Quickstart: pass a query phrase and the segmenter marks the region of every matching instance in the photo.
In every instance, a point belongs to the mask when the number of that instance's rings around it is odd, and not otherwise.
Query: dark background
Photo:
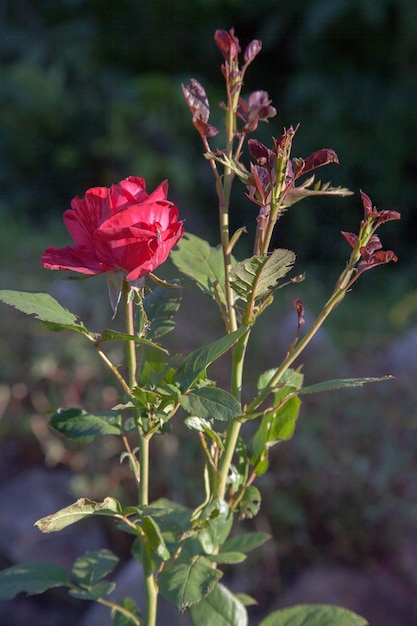
[[[321,174],[335,183],[366,191],[378,206],[401,211],[404,219],[392,229],[393,243],[414,253],[417,117],[414,110],[417,90],[416,7],[414,0],[307,0],[302,3],[280,0],[265,0],[261,2],[201,0],[154,1],[120,0],[60,0],[56,1],[2,0],[0,22],[1,81],[0,86],[0,211],[29,218],[34,222],[60,214],[74,195],[83,193],[87,187],[116,182],[130,173],[145,177],[150,188],[166,177],[171,181],[172,193],[186,212],[206,218],[213,199],[209,168],[198,158],[202,150],[182,98],[180,83],[196,76],[205,86],[211,101],[214,122],[223,123],[217,104],[224,97],[219,52],[213,41],[214,30],[234,26],[243,47],[254,37],[263,40],[263,51],[247,74],[245,91],[267,89],[279,113],[269,126],[261,128],[258,137],[265,140],[280,134],[284,126],[302,124],[294,144],[294,155],[305,156],[322,146],[335,149],[342,164]],[[301,238],[301,253],[309,259],[333,259],[341,244],[334,236],[335,211],[345,230],[358,219],[358,196],[350,200],[325,202],[314,201],[310,210],[296,208],[282,226],[284,243],[289,246]],[[253,221],[253,207],[241,200],[240,221]]]

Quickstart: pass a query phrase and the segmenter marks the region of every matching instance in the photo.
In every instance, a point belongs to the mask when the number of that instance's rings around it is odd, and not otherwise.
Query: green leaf
[[[119,603],[122,608],[131,613],[131,617],[125,613],[122,612],[116,608],[112,609],[111,613],[113,621],[113,626],[130,626],[144,623],[139,619],[139,613],[136,605],[134,601],[130,598],[125,598]]]
[[[234,551],[247,553],[259,547],[271,538],[271,535],[261,532],[251,532],[233,536],[224,543],[221,549],[221,552],[225,551],[227,552]]]
[[[340,389],[347,388],[362,387],[364,384],[388,380],[392,380],[396,377],[389,375],[381,377],[363,378],[337,379],[325,381],[302,388],[299,393],[302,394],[308,394]]]
[[[312,185],[316,177],[313,175],[300,185],[295,187],[295,185],[288,189],[284,197],[282,207],[286,208],[298,202],[304,198],[307,197],[319,195],[329,195],[346,196],[351,195],[354,193],[347,188],[339,187],[332,187],[329,182],[322,184],[320,180],[315,184],[313,189],[308,189],[308,187]]]
[[[85,588],[70,589],[69,594],[73,597],[81,600],[92,601],[96,601],[100,598],[110,594],[115,589],[116,585],[114,582],[105,581],[101,581],[96,584],[84,589]]]
[[[255,464],[259,461],[262,456],[266,456],[268,448],[281,441],[291,439],[294,433],[296,421],[298,417],[301,404],[301,402],[298,396],[292,396],[287,401],[274,411],[267,413],[263,416],[259,427],[251,441],[251,446],[254,456],[251,462]],[[262,472],[260,467],[257,471],[259,473],[264,473],[268,467],[262,466]],[[277,394],[279,403],[280,398],[280,394]]]
[[[292,251],[284,249],[277,249],[268,255],[257,255],[238,263],[234,265],[231,271],[230,278],[232,287],[239,297],[246,301],[250,299],[258,300],[264,298],[270,294],[270,292],[278,287],[278,281],[286,275],[293,267],[295,260],[295,255]]]
[[[215,419],[225,421],[229,420],[241,415],[242,411],[240,404],[231,394],[222,389],[214,387],[201,387],[203,388],[194,389],[186,395],[181,396],[179,400],[181,405],[188,413],[193,414],[204,419]]]
[[[222,304],[226,304],[226,300],[224,288],[225,282],[224,263],[223,252],[221,246],[212,247],[204,240],[187,232],[177,245],[177,249],[171,251],[170,257],[178,269],[184,274],[193,280],[198,287],[207,295],[214,299],[214,288],[216,288],[219,298]]]
[[[218,433],[212,428],[211,423],[207,420],[196,416],[187,417],[184,421],[185,425],[191,430],[194,430],[198,432],[203,432],[207,437],[213,441],[220,450],[224,450],[224,445],[222,440]]]
[[[114,412],[109,412],[97,414],[91,414],[81,409],[75,408],[59,409],[51,418],[49,422],[50,426],[71,440],[81,443],[88,443],[101,436],[106,435],[118,435],[122,433],[122,419],[120,413]]]
[[[59,531],[77,522],[95,515],[108,516],[120,516],[122,511],[120,503],[115,499],[111,497],[106,497],[103,502],[98,502],[85,498],[81,498],[71,505],[55,513],[40,519],[35,524],[42,532],[46,533]]]
[[[168,600],[174,603],[182,611],[188,607],[199,602],[212,591],[216,584],[223,574],[218,569],[214,569],[207,558],[203,556],[195,556],[189,562],[176,565],[170,565],[164,568],[158,576],[157,581],[162,595]]]
[[[247,559],[246,555],[240,552],[223,552],[223,551],[217,554],[210,554],[210,560],[218,564],[237,564],[242,562]]]
[[[201,512],[199,519],[208,520],[208,527],[198,533],[198,539],[204,551],[208,554],[212,554],[216,553],[218,549],[226,540],[231,530],[233,522],[233,515],[229,507],[226,502],[217,499],[208,504]]]
[[[260,626],[367,626],[368,622],[363,618],[346,609],[334,606],[320,605],[309,605],[305,604],[273,612],[260,623]]]
[[[182,292],[179,288],[174,289],[158,286],[143,300],[143,307],[150,324],[146,332],[147,337],[152,338],[157,338],[162,336],[174,329],[175,325],[173,317],[179,308],[182,296]]]
[[[72,329],[78,332],[86,333],[87,331],[82,322],[78,321],[77,317],[57,302],[53,297],[46,293],[25,292],[9,290],[0,290],[0,300],[26,314],[33,315],[38,319],[47,324],[43,324],[52,330]]]
[[[189,529],[191,524],[190,521],[193,511],[192,510],[177,503],[164,498],[162,498],[152,503],[152,508],[157,510],[155,512],[151,513],[152,517],[159,516],[158,511],[161,510],[162,514],[158,519],[158,524],[164,535],[165,540],[175,542],[181,534]],[[148,507],[137,507],[148,512]]]
[[[239,592],[235,594],[236,598],[245,606],[253,606],[258,605],[258,603],[256,599],[245,593]]]
[[[77,558],[72,569],[72,573],[78,584],[92,586],[113,570],[119,562],[119,558],[114,553],[107,549],[103,549],[95,551],[91,551]]]
[[[275,387],[271,388],[271,392],[275,391],[279,391],[283,397],[291,391],[297,391],[301,389],[304,377],[303,374],[293,369],[290,368],[283,373]],[[278,370],[278,368],[273,368],[266,371],[260,375],[257,386],[259,392],[263,391],[268,385]],[[284,394],[281,393],[285,390]]]
[[[188,390],[199,377],[205,372],[207,367],[231,348],[236,342],[247,330],[247,326],[242,326],[241,328],[213,342],[194,351],[185,358],[176,372],[176,379],[183,391]]]
[[[248,617],[247,612],[244,606],[237,597],[221,584],[217,584],[212,592],[205,598],[197,604],[190,608],[190,615],[195,626],[248,626]]]
[[[66,570],[54,564],[45,562],[33,563],[15,565],[0,571],[0,600],[6,600],[11,599],[23,592],[29,595],[35,595],[40,594],[49,589],[62,586],[70,586],[68,575]]]
[[[259,511],[261,504],[261,495],[259,489],[252,484],[245,489],[244,494],[239,504],[240,519],[251,519],[257,515]]]
[[[157,350],[165,354],[169,354],[167,350],[158,344],[154,343],[153,342],[135,335],[131,335],[109,329],[106,329],[101,335],[97,336],[96,342],[100,343],[110,341],[118,340],[125,341],[132,341],[132,340],[149,348]]]
[[[151,554],[155,554],[160,557],[163,561],[167,561],[170,557],[170,553],[168,549],[162,536],[161,531],[158,525],[154,519],[149,516],[143,517],[142,526],[143,530],[147,537]]]

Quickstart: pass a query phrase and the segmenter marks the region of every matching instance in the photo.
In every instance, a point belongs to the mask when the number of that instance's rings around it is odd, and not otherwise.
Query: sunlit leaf
[[[231,281],[231,285],[234,290],[242,299],[246,301],[250,298],[257,300],[265,297],[270,294],[272,290],[278,287],[278,281],[286,275],[293,267],[295,260],[295,255],[292,251],[284,249],[276,249],[271,254],[265,255],[257,255],[236,264],[232,268],[230,277]]]
[[[120,503],[115,499],[111,497],[106,497],[103,502],[96,502],[87,498],[81,498],[71,505],[55,513],[40,519],[35,524],[42,532],[46,533],[59,531],[79,521],[96,515],[105,516],[120,516],[122,511]]]
[[[50,295],[46,293],[25,292],[9,290],[0,290],[0,301],[13,307],[26,314],[33,315],[44,323],[50,329],[56,331],[64,329],[69,329],[86,334],[86,329],[76,316],[61,305]]]

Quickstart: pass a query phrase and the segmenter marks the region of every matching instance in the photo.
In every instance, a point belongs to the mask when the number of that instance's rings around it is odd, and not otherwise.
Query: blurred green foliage
[[[261,141],[280,134],[283,126],[302,123],[294,147],[302,157],[323,146],[337,150],[342,166],[328,168],[322,176],[357,190],[361,186],[379,206],[403,211],[403,222],[390,231],[386,247],[394,247],[401,258],[402,253],[393,238],[411,253],[417,167],[415,148],[417,137],[416,97],[417,77],[416,2],[410,0],[306,0],[301,5],[290,0],[264,0],[258,3],[244,0],[119,0],[7,0],[0,5],[0,111],[0,211],[28,217],[34,221],[62,213],[72,197],[92,186],[111,184],[130,174],[145,177],[150,190],[164,178],[171,180],[171,197],[180,205],[189,229],[199,231],[216,222],[207,217],[215,204],[211,175],[182,97],[180,83],[194,75],[207,87],[216,123],[222,124],[217,104],[223,97],[219,53],[213,41],[214,29],[234,26],[243,46],[252,38],[263,39],[263,52],[247,76],[246,90],[267,88],[278,110],[278,117],[259,131]],[[354,229],[360,216],[360,203],[357,197],[331,202],[313,201],[287,215],[281,228],[280,243],[296,249],[301,259],[331,262],[345,250],[335,231]],[[254,223],[253,207],[239,194],[234,226]]]

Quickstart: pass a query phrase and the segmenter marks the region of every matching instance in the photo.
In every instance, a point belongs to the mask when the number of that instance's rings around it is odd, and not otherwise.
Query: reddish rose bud
[[[254,40],[249,43],[245,49],[244,54],[244,61],[246,64],[250,64],[259,53],[260,52],[262,48],[262,44],[261,40]]]
[[[371,236],[371,237],[366,245],[360,248],[361,255],[364,260],[369,261],[376,251],[382,249],[382,245],[379,237],[375,234]]]
[[[229,32],[225,30],[216,30],[214,38],[217,45],[226,61],[236,61],[238,57],[240,51],[239,40],[235,35],[232,27]]]
[[[41,255],[41,261],[46,269],[59,270],[71,270],[88,275],[92,275],[121,270],[125,272],[127,281],[134,281],[148,274],[167,259],[170,251],[183,235],[183,222],[178,220],[178,208],[167,199],[168,184],[166,180],[152,193],[147,195],[144,179],[137,177],[128,177],[110,188],[100,187],[89,189],[81,200],[78,196],[72,200],[70,209],[64,213],[64,222],[75,244],[62,248],[50,247]]]
[[[265,162],[268,158],[270,151],[266,146],[259,141],[254,139],[248,139],[248,148],[251,155],[256,161],[260,161]]]
[[[349,232],[341,231],[342,234],[350,245],[351,245],[352,248],[355,248],[357,244],[358,240],[358,236],[355,234]]]
[[[257,128],[259,121],[267,122],[268,119],[276,115],[276,109],[271,104],[268,93],[264,91],[254,91],[249,97],[248,102],[242,98],[239,99],[239,106],[237,112],[238,117],[244,121],[243,132],[253,132]]]
[[[401,215],[399,212],[390,210],[382,210],[378,211],[376,207],[372,205],[371,200],[367,194],[362,191],[360,191],[362,201],[364,210],[364,216],[366,221],[370,219],[376,221],[378,225],[387,221],[396,220],[401,219]]]
[[[300,326],[305,323],[304,316],[304,307],[302,301],[298,298],[294,301],[293,305],[297,313],[298,317],[298,325]]]
[[[364,271],[371,269],[379,265],[388,263],[392,261],[397,263],[398,259],[394,252],[390,250],[387,251],[383,250],[378,250],[367,259],[362,260],[358,265],[358,275]]]
[[[302,171],[303,174],[315,169],[326,165],[330,163],[334,163],[338,164],[339,162],[337,155],[333,150],[329,149],[321,149],[314,152],[304,160],[304,165]]]

